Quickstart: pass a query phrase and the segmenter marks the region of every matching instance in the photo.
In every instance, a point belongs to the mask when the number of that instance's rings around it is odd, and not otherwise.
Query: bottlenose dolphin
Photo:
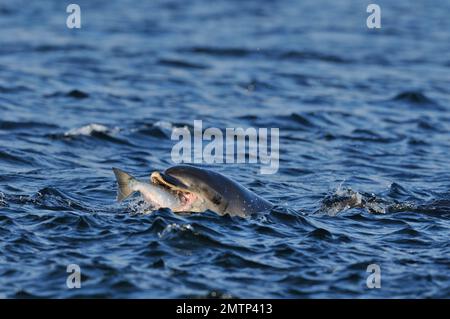
[[[221,215],[228,214],[232,216],[247,216],[251,214],[269,210],[273,205],[238,183],[219,173],[207,169],[186,165],[178,165],[169,168],[162,173],[157,171],[153,172],[150,177],[150,183],[143,182],[139,181],[130,175],[116,168],[113,169],[118,185],[118,191],[117,200],[120,201],[124,200],[135,192],[140,192],[144,199],[156,208],[168,208],[175,212],[202,212],[209,210]]]

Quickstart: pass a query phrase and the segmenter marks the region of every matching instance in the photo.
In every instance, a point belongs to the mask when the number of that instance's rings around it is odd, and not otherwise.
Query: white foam
[[[129,202],[128,207],[128,209],[132,215],[140,215],[140,214],[144,215],[151,214],[154,210],[154,206],[147,202],[143,200],[144,199],[140,196]]]
[[[165,227],[162,232],[159,232],[158,235],[161,239],[162,238],[166,235],[175,231],[192,231],[195,229],[189,224],[181,224],[172,223]]]
[[[116,130],[112,130],[106,126],[99,124],[93,123],[81,127],[72,129],[64,133],[64,136],[81,136],[79,135],[89,136],[96,132],[97,133],[110,133]]]

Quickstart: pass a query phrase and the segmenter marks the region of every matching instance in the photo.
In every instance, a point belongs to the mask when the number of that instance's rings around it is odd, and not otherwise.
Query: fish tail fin
[[[135,192],[132,188],[131,186],[131,182],[135,180],[135,178],[121,170],[116,168],[112,168],[116,178],[118,186],[117,197],[117,201],[122,201],[127,198]]]

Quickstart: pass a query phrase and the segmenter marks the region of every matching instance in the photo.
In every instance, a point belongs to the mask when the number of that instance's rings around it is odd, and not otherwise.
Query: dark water
[[[82,29],[70,31],[66,26],[66,4],[59,1],[2,1],[0,5],[0,297],[20,297],[233,297],[356,298],[450,297],[450,19],[449,1],[376,1],[382,8],[382,30],[368,30],[365,26],[367,1],[146,1],[78,1],[82,11]],[[165,209],[144,216],[144,205],[138,197],[122,205],[115,202],[116,185],[110,167],[117,166],[142,177],[171,165],[171,128],[189,125],[199,118],[206,127],[276,127],[280,129],[280,169],[275,175],[259,175],[259,165],[214,165],[210,167],[242,183],[277,206],[268,214],[245,219],[214,214],[176,215]],[[66,266],[78,263],[82,274],[82,289],[66,288]],[[381,267],[381,289],[367,289],[367,265],[375,263]]]

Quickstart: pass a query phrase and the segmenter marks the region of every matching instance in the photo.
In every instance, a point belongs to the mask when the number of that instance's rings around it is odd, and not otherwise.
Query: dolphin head
[[[228,205],[228,200],[226,194],[228,189],[226,184],[231,181],[221,174],[211,171],[188,165],[178,165],[169,168],[162,173],[156,171],[151,174],[151,182],[157,184],[162,185],[170,189],[179,193],[185,204],[183,210],[195,212],[202,212],[208,209],[219,213],[223,213]]]
[[[157,172],[153,172],[151,176],[152,183],[162,185],[179,194],[181,200],[184,204],[178,211],[202,212],[210,210],[220,214],[228,213],[232,215],[238,215],[245,216],[248,214],[261,211],[266,210],[272,206],[271,204],[236,182],[221,174],[210,170],[187,165],[176,165],[165,170],[164,173]]]

